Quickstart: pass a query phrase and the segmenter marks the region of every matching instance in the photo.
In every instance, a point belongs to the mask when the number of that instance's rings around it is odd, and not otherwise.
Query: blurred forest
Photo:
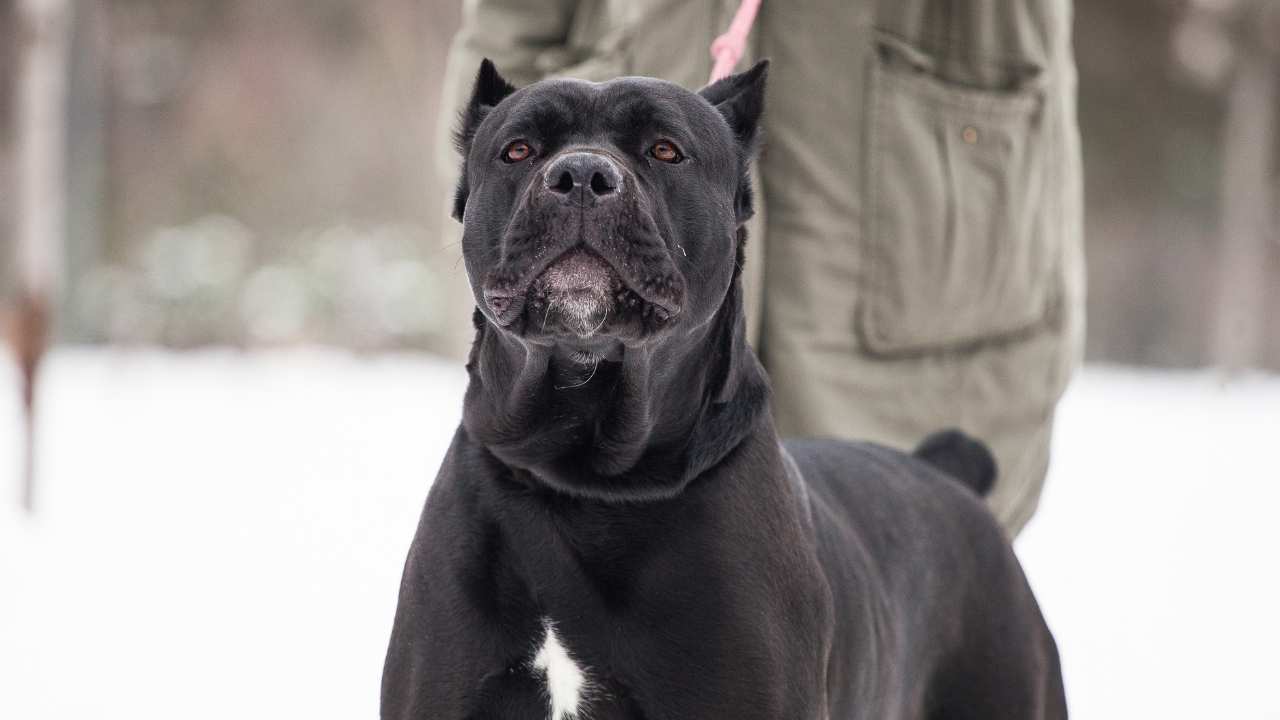
[[[458,21],[458,4],[412,0],[273,0],[269,2],[185,0],[115,0],[76,4],[71,47],[68,144],[69,228],[61,334],[66,339],[166,345],[332,343],[364,349],[439,345],[443,283],[438,276],[456,269],[436,239],[445,195],[432,165],[436,103],[446,48]],[[14,65],[7,60],[2,76],[11,84]],[[17,3],[8,1],[5,18],[11,20]],[[14,22],[2,23],[13,36]]]
[[[459,3],[427,0],[105,0],[77,3],[71,33],[66,174],[68,210],[60,337],[77,342],[161,343],[172,346],[331,343],[365,349],[413,347],[459,354],[458,252],[438,240],[448,189],[436,173],[436,107],[445,54],[459,15]],[[1089,289],[1089,359],[1147,365],[1280,367],[1280,213],[1276,212],[1280,91],[1280,3],[1273,0],[1079,0],[1076,4],[1076,41],[1086,176]],[[17,0],[0,0],[0,238],[12,236],[15,211],[15,100],[22,33]]]

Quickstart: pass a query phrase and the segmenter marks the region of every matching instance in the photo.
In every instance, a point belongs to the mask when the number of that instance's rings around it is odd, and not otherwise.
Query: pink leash
[[[714,63],[709,81],[713,83],[729,75],[745,53],[748,36],[762,0],[742,0],[727,31],[715,39],[709,49]]]

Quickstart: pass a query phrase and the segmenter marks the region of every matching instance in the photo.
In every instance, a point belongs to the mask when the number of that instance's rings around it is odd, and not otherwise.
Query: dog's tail
[[[994,484],[997,474],[997,467],[995,459],[985,444],[955,429],[948,429],[931,434],[916,448],[913,454],[943,472],[957,479],[980,496],[985,497]]]

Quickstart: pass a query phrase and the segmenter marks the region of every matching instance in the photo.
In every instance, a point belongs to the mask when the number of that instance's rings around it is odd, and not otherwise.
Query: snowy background
[[[376,718],[380,671],[402,563],[422,502],[460,414],[462,367],[416,355],[363,357],[327,352],[176,354],[64,349],[50,356],[41,390],[39,513],[29,518],[18,511],[19,426],[14,369],[0,363],[0,719],[25,720],[83,717],[111,719]],[[1094,366],[1082,373],[1060,407],[1054,462],[1042,509],[1016,546],[1061,646],[1073,718],[1280,719],[1280,521],[1280,377],[1144,372]]]

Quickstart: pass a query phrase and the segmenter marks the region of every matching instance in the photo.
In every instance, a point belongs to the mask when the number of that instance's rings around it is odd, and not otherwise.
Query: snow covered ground
[[[379,675],[403,558],[423,499],[459,416],[464,375],[460,367],[416,356],[362,358],[331,352],[170,354],[61,350],[50,359],[41,393],[39,513],[27,518],[16,509],[20,442],[13,366],[0,360],[0,719],[39,720],[82,717],[134,719],[376,718]],[[1280,521],[1280,378],[1246,377],[1225,384],[1209,373],[1150,373],[1093,366],[1078,379],[1062,405],[1052,473],[1040,514],[1017,545],[1061,648],[1074,718],[1280,719]]]

